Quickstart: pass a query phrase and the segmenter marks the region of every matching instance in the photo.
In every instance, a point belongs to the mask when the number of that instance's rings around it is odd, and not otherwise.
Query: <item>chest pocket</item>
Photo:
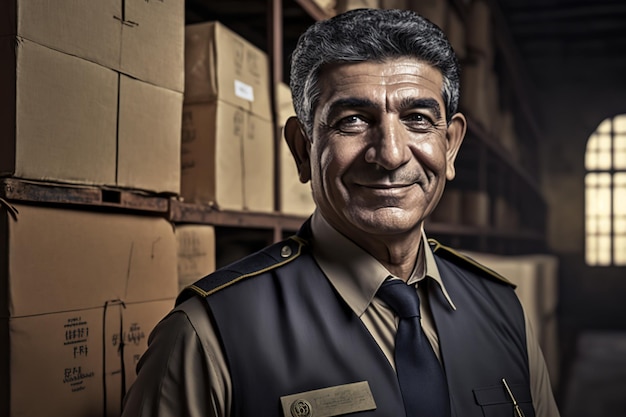
[[[481,407],[484,417],[519,417],[514,408],[514,404],[513,400],[503,385],[478,388],[473,389],[475,401]],[[512,393],[523,414],[523,417],[534,417],[535,415],[530,391],[527,386],[520,384],[509,384]]]

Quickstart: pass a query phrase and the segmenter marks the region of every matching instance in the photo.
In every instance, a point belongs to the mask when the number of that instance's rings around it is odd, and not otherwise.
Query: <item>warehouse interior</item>
[[[624,113],[626,86],[623,76],[626,64],[622,51],[626,46],[626,8],[622,2],[566,1],[526,2],[506,0],[500,4],[532,85],[538,118],[543,134],[540,145],[542,185],[549,206],[548,235],[550,250],[558,255],[560,272],[559,311],[562,362],[565,367],[562,379],[570,383],[559,390],[563,415],[623,415],[626,407],[616,393],[624,391],[624,332],[626,312],[619,297],[626,291],[623,279],[626,275],[625,267],[589,266],[585,261],[585,196],[585,154],[589,137],[604,120]],[[592,391],[592,401],[574,400],[577,395],[582,397]],[[614,204],[625,206],[623,198]],[[580,375],[587,375],[582,382]]]
[[[449,184],[439,207],[426,224],[427,235],[461,250],[513,280],[533,320],[546,358],[562,417],[626,416],[626,229],[626,180],[626,137],[626,37],[626,4],[618,0],[260,0],[114,1],[73,8],[68,0],[60,6],[34,6],[23,0],[10,0],[0,7],[0,53],[7,57],[0,66],[1,88],[0,125],[6,138],[0,146],[0,268],[2,314],[0,318],[0,415],[118,416],[123,394],[134,378],[134,366],[145,349],[150,329],[169,311],[179,290],[210,272],[297,231],[314,207],[308,188],[300,183],[281,135],[282,124],[293,111],[288,88],[289,56],[301,32],[313,22],[356,7],[412,8],[441,26],[449,37],[463,67],[461,110],[468,117],[469,129],[459,157],[456,179]],[[597,212],[598,186],[590,186],[589,175],[599,171],[590,162],[591,137],[608,137],[614,162],[600,171],[609,176],[609,215],[605,220]],[[230,93],[220,86],[236,77],[255,89],[255,98]],[[243,62],[254,67],[248,75],[237,72]],[[42,402],[32,402],[32,389],[43,392]],[[89,23],[75,29],[72,19],[78,16]],[[111,15],[119,25],[111,30]]]

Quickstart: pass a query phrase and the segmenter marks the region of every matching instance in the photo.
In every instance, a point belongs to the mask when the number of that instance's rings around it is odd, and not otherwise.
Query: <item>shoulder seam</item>
[[[447,253],[468,263],[472,266],[486,273],[490,276],[511,286],[515,288],[518,286],[495,271],[479,263],[470,257],[442,244],[435,239],[429,238],[428,243],[432,245],[432,250],[434,254],[439,250]]]
[[[295,241],[298,243],[297,252],[292,256],[280,262],[271,265],[271,266],[252,272],[244,274],[232,279],[225,283],[207,291],[194,284],[187,287],[185,287],[203,297],[206,297],[232,285],[245,279],[253,277],[287,264],[299,257],[302,252],[302,248],[307,242],[303,239],[297,236],[292,236],[288,238]]]

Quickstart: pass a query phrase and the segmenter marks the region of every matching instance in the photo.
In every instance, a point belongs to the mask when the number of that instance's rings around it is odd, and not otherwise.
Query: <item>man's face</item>
[[[443,191],[446,180],[454,177],[453,163],[463,135],[450,139],[446,122],[445,105],[441,94],[443,80],[440,71],[422,62],[407,57],[382,63],[370,62],[337,65],[325,68],[320,77],[321,95],[314,116],[313,135],[309,152],[310,173],[313,196],[319,209],[328,222],[343,233],[357,241],[362,237],[402,235],[420,230],[422,222],[435,207]],[[464,134],[465,123],[463,118],[461,127]]]

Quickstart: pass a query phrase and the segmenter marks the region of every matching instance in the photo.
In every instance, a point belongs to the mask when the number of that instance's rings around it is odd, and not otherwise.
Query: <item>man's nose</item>
[[[370,145],[365,154],[365,158],[368,163],[376,164],[387,170],[393,170],[405,164],[410,158],[411,153],[409,147],[409,136],[407,131],[400,121],[385,119],[379,126],[372,135]]]

